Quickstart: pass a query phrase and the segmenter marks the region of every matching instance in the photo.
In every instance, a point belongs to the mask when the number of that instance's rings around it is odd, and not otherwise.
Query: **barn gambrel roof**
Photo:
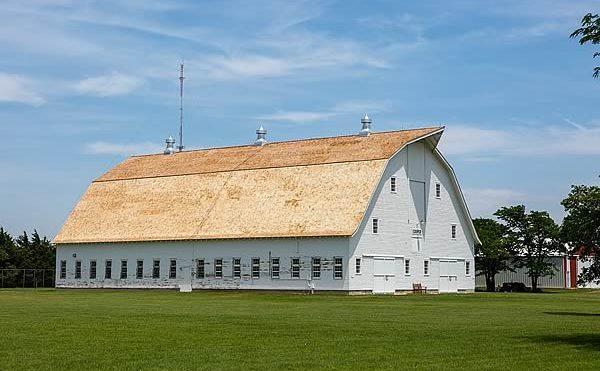
[[[81,243],[253,238],[351,236],[357,230],[388,160],[410,142],[433,137],[436,144],[443,127],[377,133],[364,137],[356,135],[271,143],[261,146],[243,146],[186,151],[170,155],[148,155],[131,157],[109,171],[91,184],[53,241],[58,244]]]

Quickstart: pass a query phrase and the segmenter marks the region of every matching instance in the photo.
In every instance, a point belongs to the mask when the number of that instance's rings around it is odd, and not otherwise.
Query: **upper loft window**
[[[396,193],[396,177],[391,177],[390,180],[390,190],[392,193]]]
[[[451,239],[456,239],[457,232],[457,228],[456,224],[453,224],[451,227]]]
[[[372,221],[372,233],[374,234],[378,234],[379,224],[379,222],[377,218],[373,218]]]
[[[442,198],[441,197],[441,184],[439,183],[435,183],[435,197],[438,199]]]

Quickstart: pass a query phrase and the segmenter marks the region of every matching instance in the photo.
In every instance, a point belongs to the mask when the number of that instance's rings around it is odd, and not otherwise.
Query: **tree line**
[[[30,236],[26,231],[14,239],[7,231],[0,227],[0,269],[50,269],[54,270],[55,264],[55,248],[45,236],[41,237],[35,229]]]
[[[596,282],[600,284],[600,186],[573,185],[570,193],[561,203],[566,213],[561,226],[557,224],[546,211],[528,211],[524,205],[503,207],[494,213],[497,219],[479,218],[472,220],[482,243],[475,246],[476,264],[477,274],[485,277],[487,291],[496,291],[495,275],[502,271],[517,268],[525,268],[533,291],[538,291],[538,278],[555,275],[555,270],[550,260],[551,256],[566,253],[580,256],[580,260],[591,259],[590,267],[584,267],[578,279],[578,283]]]

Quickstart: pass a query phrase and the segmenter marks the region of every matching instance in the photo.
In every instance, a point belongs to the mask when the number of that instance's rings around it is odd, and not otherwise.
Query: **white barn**
[[[432,292],[472,292],[475,286],[474,245],[478,239],[454,172],[437,148],[444,127],[370,133],[370,119],[365,117],[360,135],[268,143],[259,140],[255,145],[185,151],[166,155],[162,154],[131,157],[92,182],[54,240],[57,248],[56,286],[60,288],[178,288],[184,291],[195,289],[236,289],[341,291],[351,293],[401,293],[413,290],[413,284],[420,284]]]

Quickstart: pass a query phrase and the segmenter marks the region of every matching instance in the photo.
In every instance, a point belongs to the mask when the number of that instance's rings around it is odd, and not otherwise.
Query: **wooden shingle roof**
[[[408,143],[441,132],[442,128],[425,128],[372,134],[367,137],[349,136],[271,143],[264,146],[244,146],[186,151],[170,155],[147,155],[130,157],[93,182],[72,212],[54,240],[56,244],[134,241],[187,240],[246,238],[341,236],[351,236],[360,223],[388,159]]]

